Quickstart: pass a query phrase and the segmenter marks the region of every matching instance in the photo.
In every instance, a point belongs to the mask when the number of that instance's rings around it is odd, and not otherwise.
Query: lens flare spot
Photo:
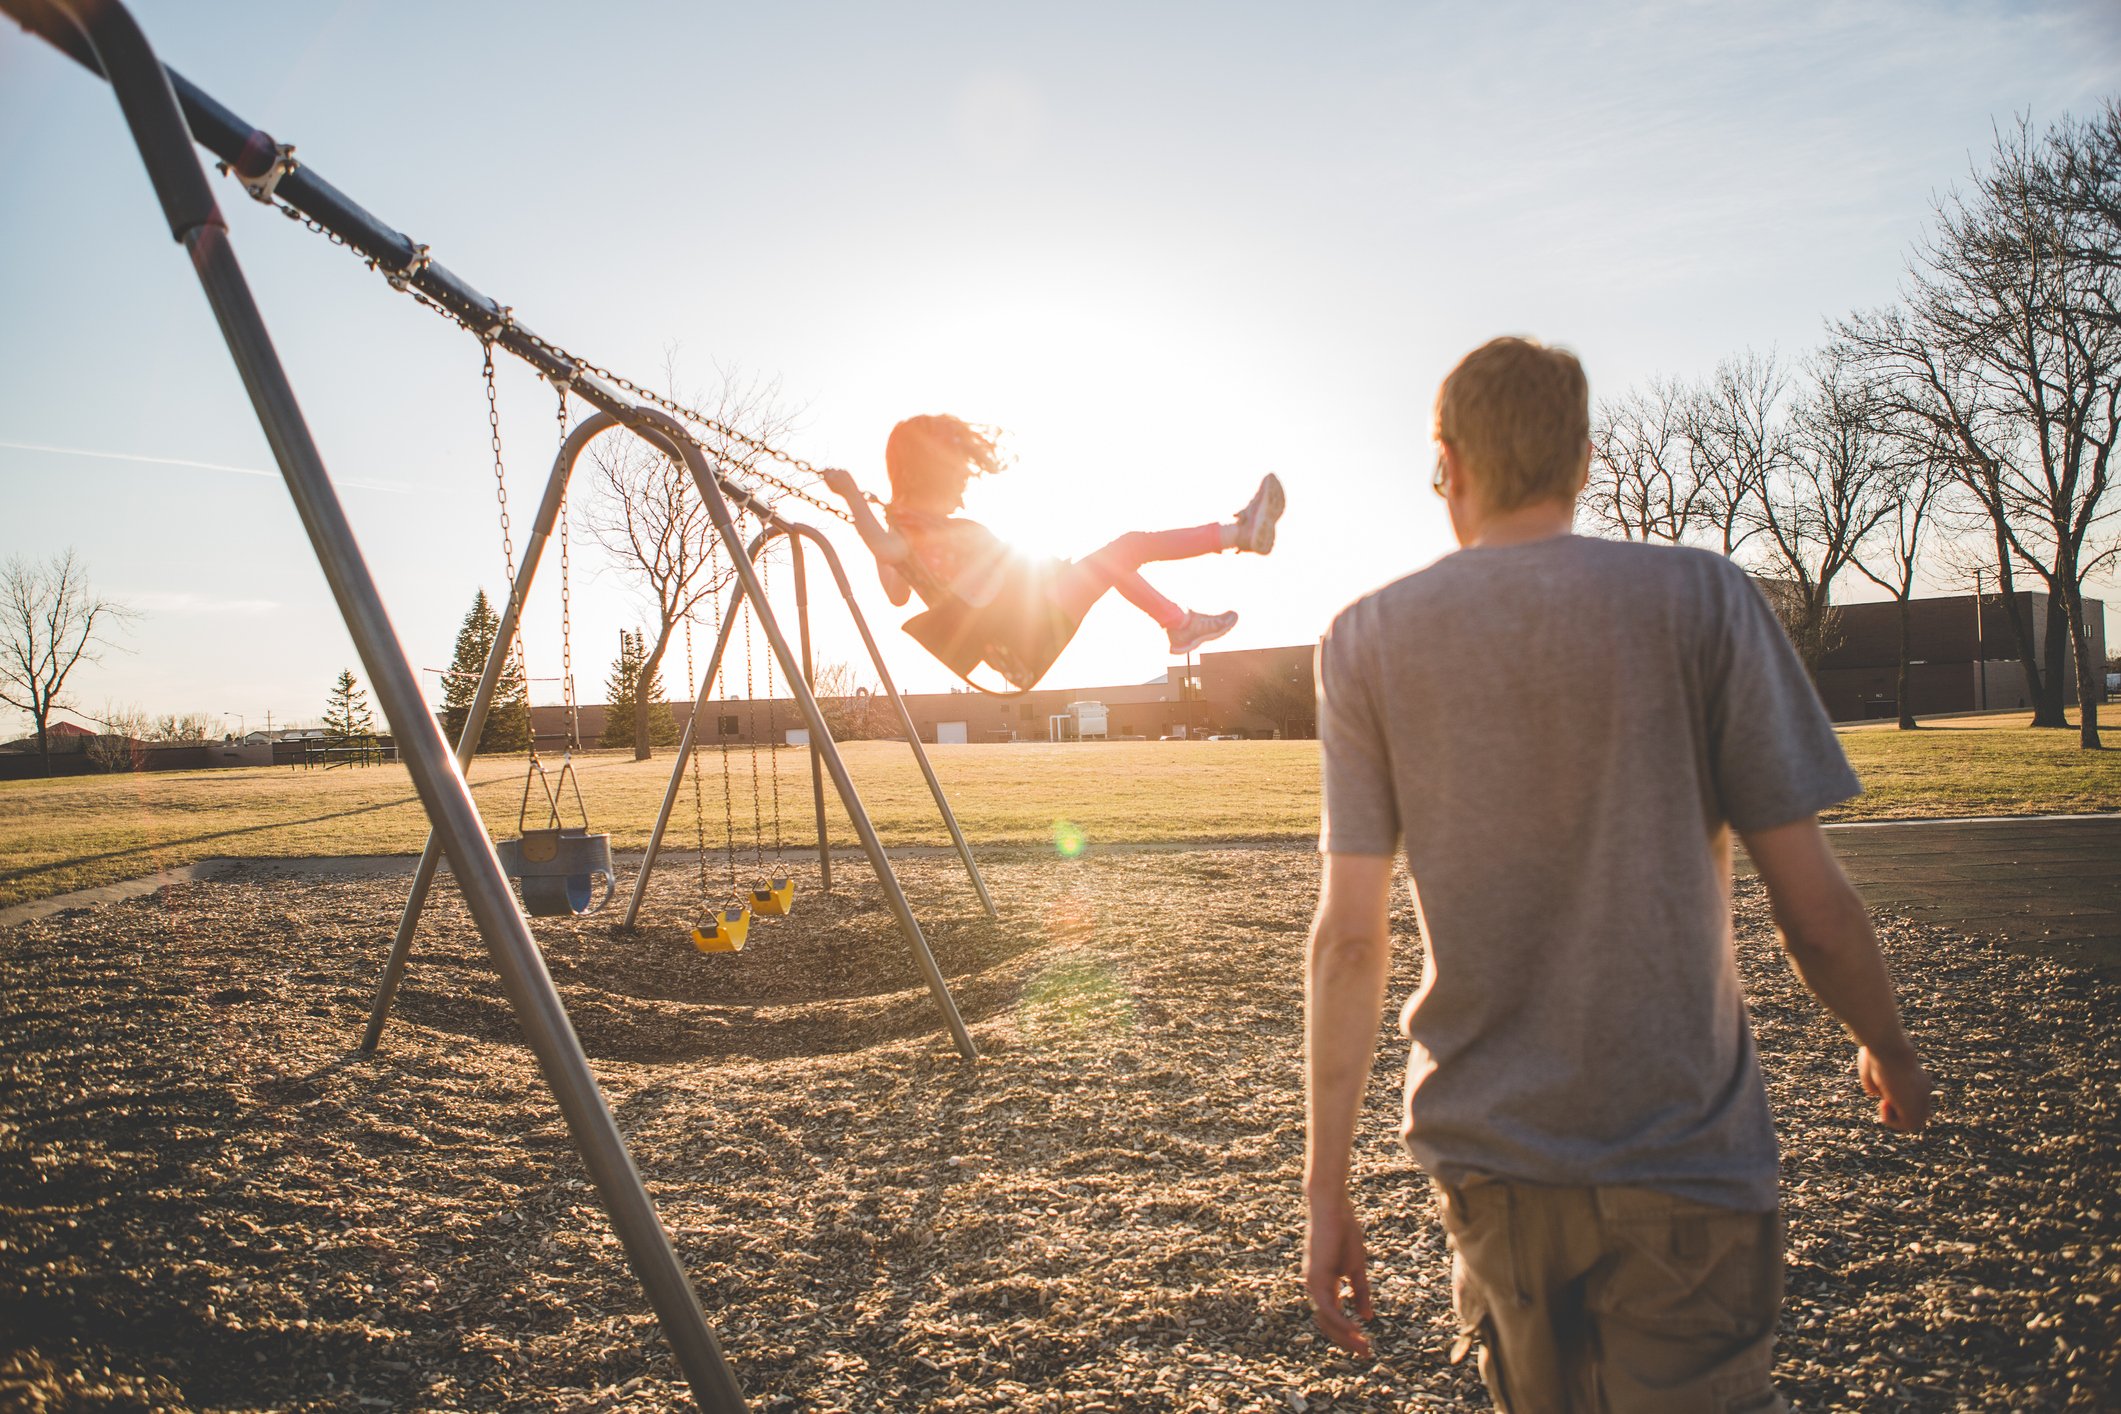
[[[1071,821],[1063,819],[1053,822],[1052,833],[1055,849],[1061,857],[1071,859],[1079,857],[1087,847],[1087,838],[1083,831]]]

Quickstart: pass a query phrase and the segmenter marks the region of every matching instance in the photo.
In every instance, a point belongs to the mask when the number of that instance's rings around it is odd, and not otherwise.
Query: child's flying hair
[[[971,476],[999,472],[1004,462],[991,430],[977,428],[950,414],[913,416],[895,425],[886,441],[885,460],[894,503],[903,497],[918,503],[929,490],[939,487],[955,489]]]

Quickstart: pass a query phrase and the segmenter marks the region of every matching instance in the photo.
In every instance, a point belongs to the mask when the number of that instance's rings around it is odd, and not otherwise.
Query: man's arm
[[[1370,1347],[1357,1322],[1374,1316],[1368,1285],[1363,1237],[1347,1187],[1357,1119],[1373,1066],[1377,1029],[1386,989],[1390,961],[1389,902],[1393,863],[1392,857],[1331,853],[1325,856],[1320,899],[1307,947],[1305,1028],[1306,1043],[1307,1148],[1304,1180],[1307,1212],[1304,1279],[1320,1330],[1337,1345],[1366,1357]],[[1342,1281],[1351,1288],[1353,1318],[1341,1306]]]
[[[1858,1073],[1866,1092],[1880,1099],[1879,1119],[1887,1128],[1919,1132],[1931,1114],[1931,1081],[1902,1027],[1891,982],[1867,910],[1836,859],[1814,815],[1742,837],[1768,891],[1772,912],[1795,970],[1817,998],[1845,1025],[1859,1046]]]

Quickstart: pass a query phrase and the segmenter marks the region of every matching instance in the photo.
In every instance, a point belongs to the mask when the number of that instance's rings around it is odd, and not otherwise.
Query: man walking
[[[1325,1335],[1367,1355],[1365,1248],[1346,1179],[1388,971],[1392,857],[1404,847],[1426,946],[1425,975],[1402,1020],[1412,1044],[1403,1135],[1435,1185],[1452,1250],[1459,1358],[1475,1342],[1496,1405],[1512,1412],[1782,1410],[1769,1378],[1783,1278],[1774,1135],[1735,964],[1730,917],[1730,834],[1741,836],[1765,884],[1793,966],[1857,1042],[1856,1070],[1890,1128],[1918,1130],[1930,1114],[1930,1082],[1905,1035],[1868,915],[1821,834],[1816,813],[1860,791],[1800,663],[1761,594],[1727,558],[1697,550],[1595,540],[1570,533],[1589,460],[1587,383],[1575,357],[1527,339],[1501,338],[1474,350],[1447,378],[1436,401],[1437,487],[1462,549],[1359,600],[1340,614],[1320,647],[1324,876],[1307,959],[1306,1285]]]

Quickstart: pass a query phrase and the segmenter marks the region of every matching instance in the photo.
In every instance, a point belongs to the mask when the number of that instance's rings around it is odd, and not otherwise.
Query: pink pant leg
[[[1110,588],[1164,627],[1169,628],[1184,619],[1186,610],[1160,594],[1138,573],[1141,564],[1190,558],[1216,553],[1223,549],[1222,525],[1210,524],[1190,528],[1153,532],[1129,532],[1072,564],[1069,573],[1056,588],[1056,599],[1072,614],[1083,614]]]

